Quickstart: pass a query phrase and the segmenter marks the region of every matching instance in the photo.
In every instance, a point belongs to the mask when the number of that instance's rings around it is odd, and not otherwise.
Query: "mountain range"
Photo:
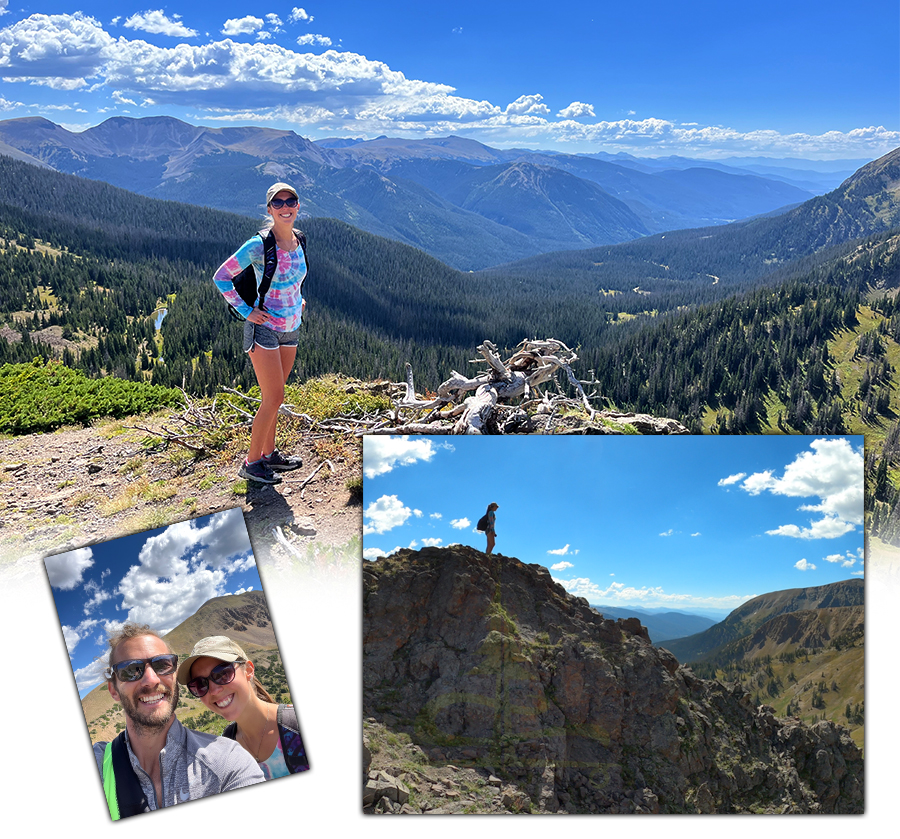
[[[0,121],[0,154],[5,148],[20,159],[117,185],[149,196],[183,201],[249,215],[261,214],[261,197],[273,179],[289,180],[298,188],[306,215],[336,217],[361,229],[418,247],[459,269],[474,270],[544,252],[626,241],[664,230],[720,224],[800,203],[821,189],[821,183],[809,189],[773,174],[757,174],[731,166],[707,166],[703,161],[673,161],[670,169],[628,160],[628,165],[582,156],[495,149],[458,137],[412,141],[382,139],[348,144],[314,143],[290,131],[261,128],[209,128],[191,125],[169,117],[113,118],[77,134],[40,117]]]

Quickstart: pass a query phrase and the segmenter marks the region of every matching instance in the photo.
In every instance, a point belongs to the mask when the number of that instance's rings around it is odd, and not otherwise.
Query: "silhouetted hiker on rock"
[[[487,511],[485,516],[486,520],[485,531],[487,539],[487,544],[486,553],[491,555],[495,542],[496,535],[495,528],[495,512],[499,506],[496,502],[488,505]]]

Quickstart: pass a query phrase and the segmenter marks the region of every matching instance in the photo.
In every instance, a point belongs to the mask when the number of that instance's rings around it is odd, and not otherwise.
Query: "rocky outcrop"
[[[545,568],[461,546],[400,552],[364,567],[364,715],[409,738],[433,764],[471,768],[525,793],[531,812],[615,813],[862,812],[862,755],[843,729],[825,721],[811,727],[775,717],[770,706],[754,707],[743,688],[699,679],[667,652],[652,645],[637,618],[609,620],[554,582]]]

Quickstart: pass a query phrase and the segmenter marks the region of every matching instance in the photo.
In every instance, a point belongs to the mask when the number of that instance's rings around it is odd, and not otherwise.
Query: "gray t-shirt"
[[[165,746],[160,753],[162,802],[157,802],[155,790],[149,775],[141,766],[133,752],[126,731],[126,741],[130,760],[151,810],[167,807],[226,791],[251,785],[265,780],[263,773],[250,754],[235,741],[185,728],[176,718],[168,732]],[[94,753],[101,776],[106,742],[93,744]]]

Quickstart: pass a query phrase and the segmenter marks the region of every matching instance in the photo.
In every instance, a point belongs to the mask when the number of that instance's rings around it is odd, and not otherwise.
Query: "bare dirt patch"
[[[88,428],[66,428],[52,433],[25,435],[0,441],[0,567],[22,560],[67,550],[241,506],[258,563],[280,565],[303,563],[313,566],[342,563],[360,554],[361,503],[358,496],[346,488],[349,480],[360,477],[360,444],[358,440],[324,449],[321,442],[292,434],[290,453],[304,458],[301,469],[285,474],[278,486],[249,485],[237,476],[243,452],[227,451],[196,458],[185,450],[153,440],[145,431],[125,428],[131,421],[98,423]],[[142,419],[140,423],[153,428],[153,419]],[[324,463],[308,483],[303,483]]]

